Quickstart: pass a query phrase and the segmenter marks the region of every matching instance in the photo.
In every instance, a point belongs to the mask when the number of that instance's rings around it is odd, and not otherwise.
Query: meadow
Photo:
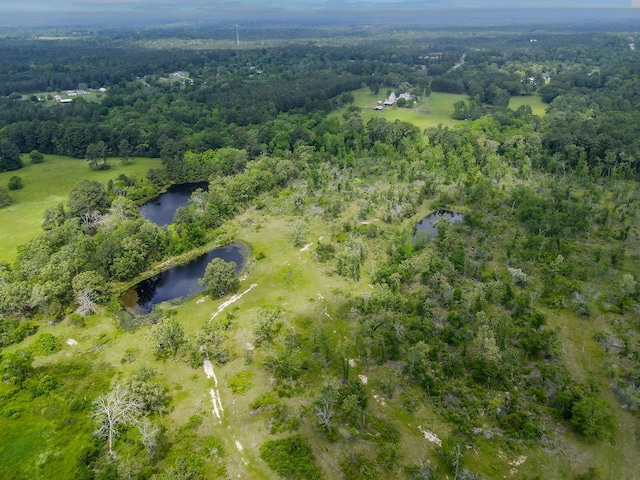
[[[9,191],[13,201],[11,205],[0,209],[0,261],[11,261],[17,256],[17,248],[42,232],[41,226],[45,210],[66,202],[67,197],[73,186],[84,179],[96,180],[106,186],[107,182],[123,173],[129,176],[144,176],[150,168],[159,168],[160,159],[135,158],[125,165],[116,158],[109,159],[110,168],[106,170],[91,170],[85,160],[55,155],[46,155],[43,163],[31,164],[27,155],[23,155],[22,159],[25,166],[20,170],[0,173],[0,187],[6,189],[10,178],[16,176],[21,178],[24,185],[22,189]]]
[[[533,114],[540,116],[545,116],[548,105],[544,103],[539,95],[525,95],[523,96],[517,96],[511,97],[508,105],[510,109],[515,110],[519,107],[523,105],[529,105],[532,109]]]
[[[414,124],[422,130],[439,125],[453,126],[457,122],[451,118],[454,103],[466,99],[467,95],[462,95],[442,93],[433,93],[428,97],[424,98],[420,103],[413,108],[400,108],[396,106],[386,107],[381,111],[373,110],[380,100],[386,98],[386,88],[382,88],[377,95],[373,94],[369,88],[365,87],[351,92],[354,96],[353,105],[362,109],[361,115],[365,124],[372,118],[384,118],[392,123],[396,119]],[[347,110],[348,106],[333,113],[333,115],[341,115]]]
[[[451,127],[460,122],[452,119],[451,116],[454,111],[454,103],[468,99],[467,95],[434,92],[424,98],[413,108],[402,108],[395,106],[389,106],[380,111],[374,109],[378,102],[386,97],[387,88],[382,88],[380,93],[376,95],[372,93],[368,86],[351,92],[354,96],[354,101],[352,105],[360,108],[362,118],[365,124],[372,118],[384,118],[390,122],[397,120],[405,121],[414,124],[422,130],[440,125]],[[537,94],[525,96],[511,97],[509,104],[509,108],[514,110],[523,105],[531,106],[533,113],[537,115],[543,116],[547,106]],[[348,110],[348,105],[332,113],[333,116],[340,116]]]

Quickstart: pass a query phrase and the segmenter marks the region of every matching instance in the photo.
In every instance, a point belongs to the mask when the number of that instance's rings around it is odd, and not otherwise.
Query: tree
[[[30,160],[32,164],[42,163],[44,160],[44,155],[37,150],[32,150],[29,155]]]
[[[153,424],[147,417],[136,423],[136,424],[141,436],[141,441],[145,448],[149,457],[153,458],[156,454],[158,450],[159,444],[162,440],[164,435],[164,427],[160,424]]]
[[[175,318],[164,318],[151,328],[151,337],[155,343],[157,358],[165,359],[171,356],[176,360],[181,349],[185,344],[187,340],[182,326]]]
[[[12,202],[12,198],[6,190],[2,188],[0,188],[0,207],[3,207],[11,204]]]
[[[120,158],[122,164],[128,164],[132,155],[133,150],[130,144],[127,139],[122,139],[118,145],[118,150]]]
[[[107,150],[106,145],[104,141],[98,141],[100,142],[90,144],[86,147],[85,156],[89,163],[91,169],[96,170],[104,170],[109,168],[107,161]]]
[[[96,292],[88,288],[86,288],[79,291],[76,295],[76,302],[78,305],[78,313],[82,316],[86,316],[93,313],[97,310],[97,305]]]
[[[331,426],[331,420],[334,414],[334,409],[337,398],[337,393],[335,389],[332,385],[327,385],[321,390],[319,399],[314,402],[314,411],[318,421],[324,430],[330,430]]]
[[[608,429],[611,429],[612,416],[609,410],[609,406],[605,400],[594,395],[588,395],[577,401],[573,406],[571,410],[571,423],[581,434],[590,439],[603,439]]]
[[[8,185],[8,189],[11,190],[16,190],[21,189],[25,186],[24,185],[22,178],[17,176],[12,176],[9,180]]]
[[[17,170],[23,166],[20,156],[20,151],[16,145],[4,137],[0,142],[0,172],[6,171]]]
[[[159,381],[155,380],[156,375],[156,371],[146,366],[142,366],[135,370],[124,383],[125,388],[140,402],[141,411],[146,414],[150,414],[154,413],[161,414],[165,413],[171,397],[167,394],[168,388],[165,384]]]
[[[98,424],[98,428],[94,432],[95,435],[108,438],[109,452],[113,456],[113,440],[119,434],[118,427],[129,424],[134,423],[139,415],[142,405],[140,401],[132,396],[129,390],[120,385],[116,385],[113,389],[106,394],[99,397],[94,401],[94,407],[91,416],[94,421]]]
[[[204,286],[207,293],[213,298],[221,297],[230,292],[236,291],[239,287],[239,281],[236,275],[237,264],[234,261],[228,262],[220,258],[214,258],[206,267],[203,278],[199,280],[200,284]]]
[[[69,213],[71,217],[78,217],[87,212],[97,211],[104,213],[109,206],[109,202],[106,190],[101,184],[93,180],[83,180],[74,186],[69,195],[68,205],[69,209]]]
[[[34,359],[33,353],[25,349],[21,349],[14,352],[4,354],[2,364],[2,381],[11,383],[20,387],[33,371],[32,363]]]

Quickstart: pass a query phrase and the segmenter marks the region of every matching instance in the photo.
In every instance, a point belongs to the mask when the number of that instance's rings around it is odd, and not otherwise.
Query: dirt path
[[[258,286],[258,284],[251,284],[249,288],[243,292],[239,294],[234,295],[224,302],[219,306],[216,312],[214,312],[210,318],[211,319],[215,318],[218,314],[222,312],[225,308],[239,300],[243,296],[254,288]]]

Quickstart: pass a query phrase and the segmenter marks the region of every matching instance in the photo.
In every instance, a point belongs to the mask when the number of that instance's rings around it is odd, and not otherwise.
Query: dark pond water
[[[236,273],[240,272],[245,261],[246,251],[244,245],[238,243],[215,249],[199,257],[188,264],[174,267],[146,280],[141,282],[124,293],[120,300],[121,304],[131,313],[139,315],[150,313],[154,306],[163,302],[179,298],[186,298],[202,292],[204,288],[197,282],[204,274],[207,265],[213,258],[221,258],[226,261],[234,261],[237,265]]]
[[[170,186],[166,192],[142,205],[139,210],[142,216],[161,226],[172,224],[176,210],[180,207],[188,205],[192,193],[199,188],[207,190],[208,186],[208,182],[195,182],[197,183],[179,184]]]
[[[420,239],[426,239],[437,236],[437,230],[436,223],[442,220],[446,220],[451,224],[462,222],[464,218],[464,214],[443,210],[439,210],[421,219],[414,229],[414,242]]]

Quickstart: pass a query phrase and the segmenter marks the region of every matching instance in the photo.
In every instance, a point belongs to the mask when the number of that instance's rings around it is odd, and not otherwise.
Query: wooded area
[[[548,27],[534,32],[471,30],[395,32],[356,39],[341,36],[246,43],[243,47],[175,48],[187,34],[108,32],[88,38],[51,41],[0,37],[4,53],[0,78],[0,208],[11,208],[12,190],[34,188],[20,179],[21,169],[37,169],[59,154],[76,158],[91,172],[144,157],[159,157],[161,164],[140,177],[121,174],[106,183],[80,178],[65,201],[46,210],[41,234],[19,248],[16,260],[0,262],[0,429],[0,476],[44,478],[167,478],[300,478],[556,478],[587,479],[632,478],[640,469],[637,432],[640,425],[640,296],[638,244],[640,149],[640,61],[626,31],[572,32]],[[251,249],[241,279],[231,278],[236,264],[212,262],[204,275],[209,297],[162,304],[146,316],[130,317],[118,301],[125,290],[171,266],[237,239]],[[408,122],[374,117],[365,123],[351,92],[366,86],[382,100],[391,92],[413,94],[406,107],[430,115],[423,102],[440,93],[466,94],[451,113],[457,125],[421,129]],[[170,226],[158,226],[140,215],[138,206],[173,184],[209,181],[208,190],[196,189],[188,206],[178,209]],[[437,236],[415,234],[415,225],[428,214],[439,210],[463,214],[462,223],[437,222]],[[508,109],[510,97],[537,94],[548,104],[545,116],[536,116],[528,105]],[[61,103],[46,96],[84,87],[103,96]],[[43,441],[38,431],[54,431]]]

